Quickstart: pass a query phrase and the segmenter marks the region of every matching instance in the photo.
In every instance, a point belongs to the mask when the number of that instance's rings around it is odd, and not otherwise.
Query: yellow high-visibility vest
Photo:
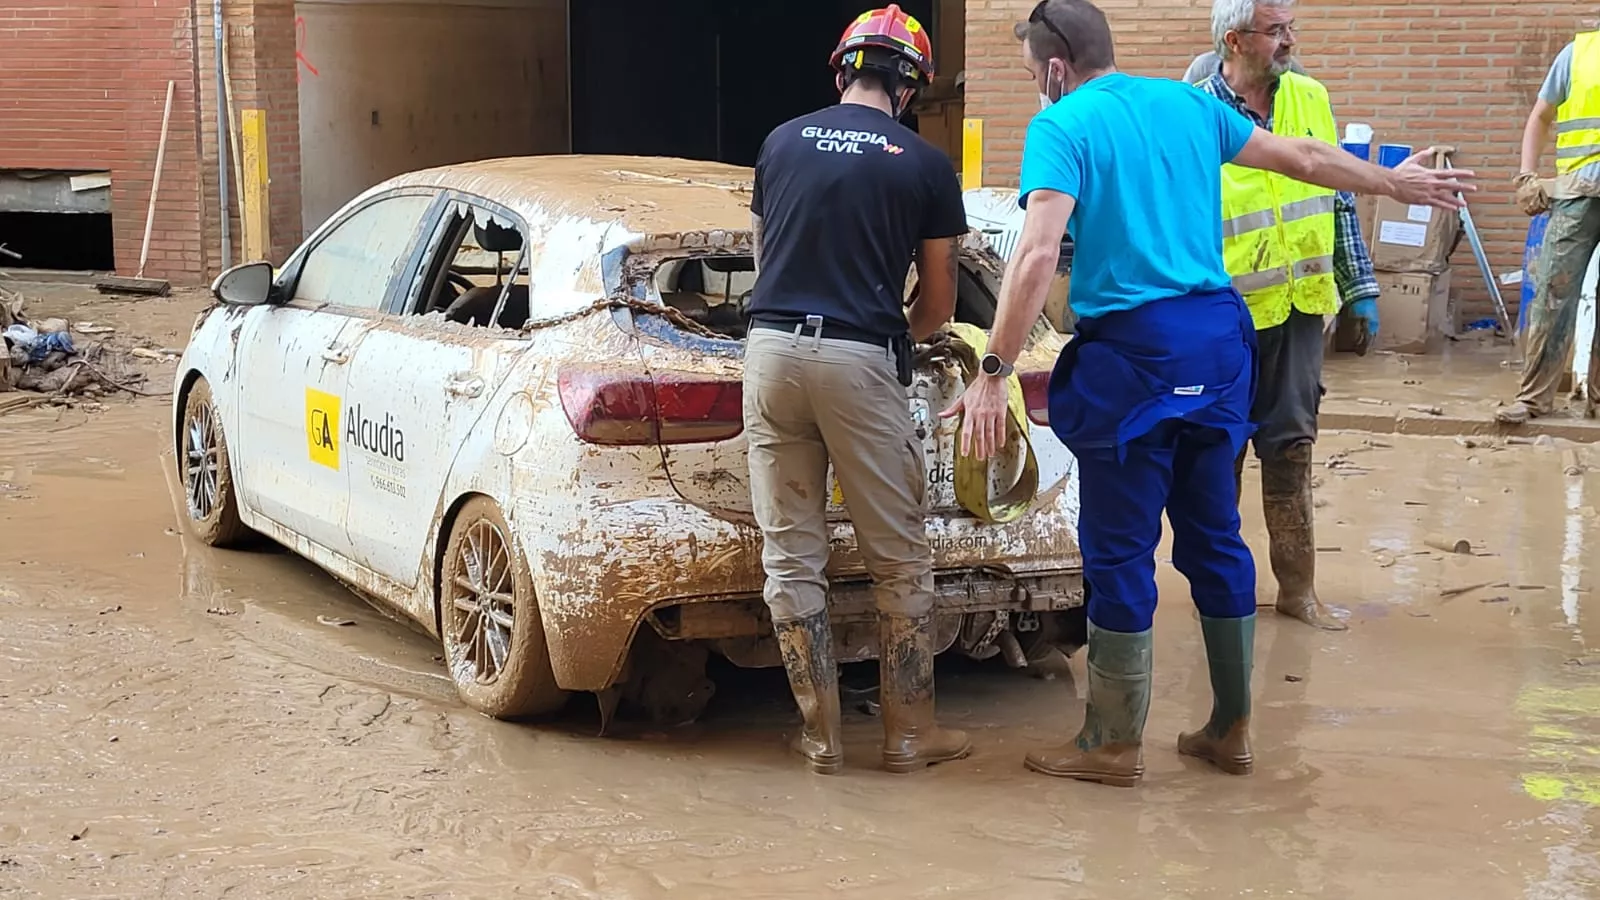
[[[1558,107],[1556,127],[1556,166],[1559,174],[1568,174],[1592,163],[1600,162],[1600,32],[1587,32],[1576,35],[1573,45],[1569,90],[1565,101]]]
[[[1336,314],[1340,303],[1334,278],[1335,192],[1267,171],[1226,164],[1222,167],[1223,261],[1236,289],[1245,297],[1258,331],[1281,324],[1289,317],[1291,307],[1312,315]],[[1293,137],[1310,137],[1336,145],[1336,126],[1326,89],[1313,78],[1289,72],[1281,75],[1274,102],[1273,133]]]

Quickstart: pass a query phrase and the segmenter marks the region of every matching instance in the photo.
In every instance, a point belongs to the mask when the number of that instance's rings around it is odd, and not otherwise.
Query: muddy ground
[[[1051,680],[973,664],[941,667],[942,716],[975,734],[975,756],[910,777],[873,769],[877,721],[852,710],[844,776],[810,777],[785,752],[779,734],[797,721],[780,673],[719,673],[720,691],[700,724],[598,739],[586,708],[551,726],[504,724],[469,713],[455,701],[430,640],[377,614],[313,568],[282,552],[210,552],[178,532],[162,457],[170,442],[163,402],[128,398],[96,410],[37,410],[0,417],[0,897],[505,897],[579,898],[914,897],[1096,898],[1116,897],[1600,898],[1600,650],[1588,647],[1600,487],[1588,447],[1465,445],[1452,439],[1329,433],[1321,443],[1320,580],[1326,599],[1349,613],[1350,632],[1331,635],[1263,615],[1257,643],[1256,775],[1232,779],[1175,756],[1172,739],[1203,716],[1209,695],[1196,620],[1180,579],[1164,567],[1145,785],[1132,791],[1041,778],[1020,766],[1026,748],[1068,737],[1082,715],[1082,658]],[[90,304],[90,314],[162,343],[186,336],[196,298]],[[1447,555],[1425,545],[1429,534],[1469,539],[1474,555]],[[1251,544],[1265,551],[1258,501],[1246,500]]]

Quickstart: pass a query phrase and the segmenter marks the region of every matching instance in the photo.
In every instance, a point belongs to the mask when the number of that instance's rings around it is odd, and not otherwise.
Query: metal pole
[[[1515,348],[1518,342],[1515,322],[1510,316],[1470,211],[1462,194],[1456,193],[1456,198],[1461,200],[1463,205],[1458,212],[1460,219],[1491,299],[1499,322]],[[1454,167],[1448,155],[1443,155],[1443,168],[1450,169]]]
[[[224,105],[228,90],[224,71],[225,33],[223,9],[223,0],[213,0],[214,48],[216,87],[216,119],[217,123],[219,196],[222,268],[226,269],[232,266],[232,256],[230,218],[229,147],[228,120]]]

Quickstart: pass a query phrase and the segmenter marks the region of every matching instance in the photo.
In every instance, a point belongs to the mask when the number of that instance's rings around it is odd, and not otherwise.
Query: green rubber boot
[[[1249,736],[1251,709],[1251,677],[1256,616],[1252,614],[1239,618],[1200,618],[1213,694],[1213,708],[1208,722],[1198,731],[1179,734],[1178,749],[1181,754],[1206,760],[1228,774],[1247,775],[1253,771],[1253,757]]]
[[[1028,753],[1024,761],[1027,768],[1044,774],[1124,787],[1134,787],[1143,776],[1142,740],[1151,694],[1152,631],[1121,633],[1098,628],[1091,622],[1088,628],[1088,698],[1083,725],[1073,742]]]

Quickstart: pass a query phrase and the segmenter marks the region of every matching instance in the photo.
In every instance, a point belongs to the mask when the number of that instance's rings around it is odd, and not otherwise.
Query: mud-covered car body
[[[761,537],[752,519],[741,417],[742,325],[732,313],[753,279],[749,242],[748,169],[682,160],[571,156],[496,160],[405,174],[365,192],[325,223],[273,274],[272,301],[257,306],[218,305],[201,316],[181,363],[175,390],[175,434],[182,447],[186,394],[200,377],[209,383],[243,522],[437,634],[441,626],[441,560],[457,509],[480,495],[497,503],[529,570],[555,682],[566,691],[602,691],[623,681],[630,646],[643,628],[662,646],[693,643],[748,667],[780,664],[762,600]],[[926,435],[932,543],[941,618],[940,649],[956,645],[975,656],[1004,655],[1016,665],[1062,632],[1054,617],[1084,602],[1075,529],[1078,501],[1075,461],[1038,421],[1030,425],[1041,485],[1029,512],[1008,525],[985,525],[954,503],[952,425],[936,418],[960,390],[959,371],[934,367],[919,371],[908,408]],[[876,655],[870,586],[838,494],[830,505],[832,606],[841,660]],[[963,253],[959,318],[991,325],[1000,264],[975,236]],[[1034,418],[1043,419],[1043,384],[1063,339],[1042,324],[1020,361]],[[496,293],[493,327],[462,322],[462,295]],[[1016,452],[993,475],[1016,479]],[[451,248],[465,221],[468,240]]]

